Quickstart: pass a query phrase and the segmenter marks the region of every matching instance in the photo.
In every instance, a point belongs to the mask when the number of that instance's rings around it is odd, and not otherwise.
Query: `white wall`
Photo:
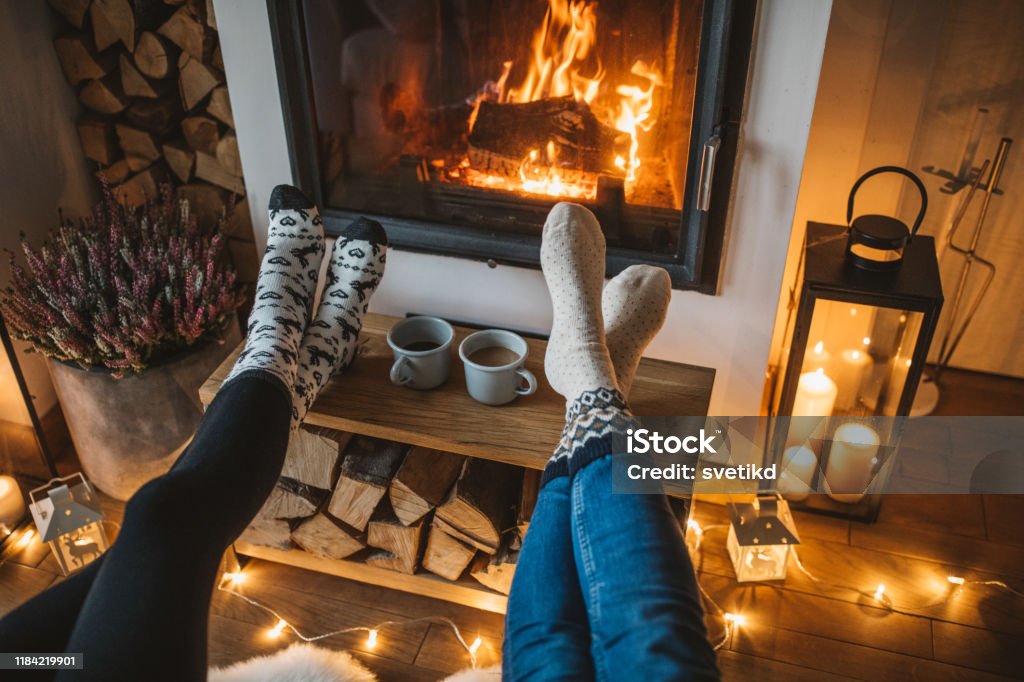
[[[647,352],[650,356],[717,368],[711,411],[718,414],[757,414],[760,410],[773,327],[832,0],[762,0],[760,8],[725,253],[720,296],[675,291],[666,325]],[[503,266],[494,269],[472,261],[396,251],[389,255],[387,276],[373,300],[373,310],[385,313],[426,312],[484,323],[543,331],[550,326],[551,310],[541,272]],[[242,0],[214,0],[257,241],[265,240],[266,216],[263,207],[274,184],[290,181],[290,169],[265,3]]]
[[[0,247],[17,252],[19,245],[19,233],[23,232],[37,245],[48,231],[57,225],[57,209],[62,208],[67,216],[80,216],[89,210],[93,200],[88,169],[80,150],[75,123],[78,104],[62,73],[52,45],[54,29],[49,8],[44,2],[12,3],[0,3],[0,155],[3,165],[0,175],[0,207],[3,211],[3,221],[0,225]],[[41,356],[18,354],[41,415],[55,404],[55,397]],[[0,419],[28,423],[9,365],[0,357]],[[6,286],[10,275],[7,259],[0,260],[0,286]]]

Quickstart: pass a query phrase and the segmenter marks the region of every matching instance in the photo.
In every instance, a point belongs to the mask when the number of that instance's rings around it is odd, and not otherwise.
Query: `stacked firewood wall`
[[[540,472],[450,453],[316,427],[303,427],[291,441],[282,476],[266,504],[240,539],[248,543],[288,551],[306,551],[320,558],[355,561],[408,574],[427,571],[453,581],[470,576],[488,588],[508,594],[520,549],[538,493]]]
[[[258,267],[230,101],[211,0],[48,0],[61,19],[62,28],[53,43],[64,74],[82,104],[78,128],[83,155],[96,166],[96,180],[112,188],[118,200],[133,206],[156,197],[165,183],[189,200],[191,210],[203,221],[216,219],[226,208],[229,250],[242,282],[252,291]]]

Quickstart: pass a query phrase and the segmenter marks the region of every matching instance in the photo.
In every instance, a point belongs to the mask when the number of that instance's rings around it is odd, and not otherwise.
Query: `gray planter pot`
[[[199,344],[188,351],[136,374],[116,380],[105,370],[89,370],[50,360],[50,373],[84,473],[101,491],[119,500],[126,500],[147,481],[166,472],[190,441],[202,415],[202,406],[198,397],[198,389],[240,341],[240,331],[233,321],[225,333],[225,343],[208,342]]]

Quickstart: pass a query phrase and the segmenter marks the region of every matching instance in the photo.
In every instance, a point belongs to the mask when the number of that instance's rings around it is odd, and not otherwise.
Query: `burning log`
[[[622,142],[623,134],[600,122],[587,104],[568,96],[521,103],[507,103],[481,102],[475,122],[468,138],[471,165],[478,171],[508,176],[517,176],[524,162],[532,156],[540,163],[564,171],[590,175],[593,181],[597,174],[622,174],[622,169],[615,166],[616,149],[629,141]],[[571,174],[562,178],[572,182],[577,180]]]

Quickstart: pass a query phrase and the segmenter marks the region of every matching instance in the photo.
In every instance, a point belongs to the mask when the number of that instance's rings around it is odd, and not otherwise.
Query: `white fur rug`
[[[331,650],[304,643],[296,643],[289,647],[267,656],[253,658],[224,668],[210,668],[207,682],[376,682],[377,677],[347,652]],[[447,678],[444,682],[501,682],[500,665],[485,669],[465,670]]]

